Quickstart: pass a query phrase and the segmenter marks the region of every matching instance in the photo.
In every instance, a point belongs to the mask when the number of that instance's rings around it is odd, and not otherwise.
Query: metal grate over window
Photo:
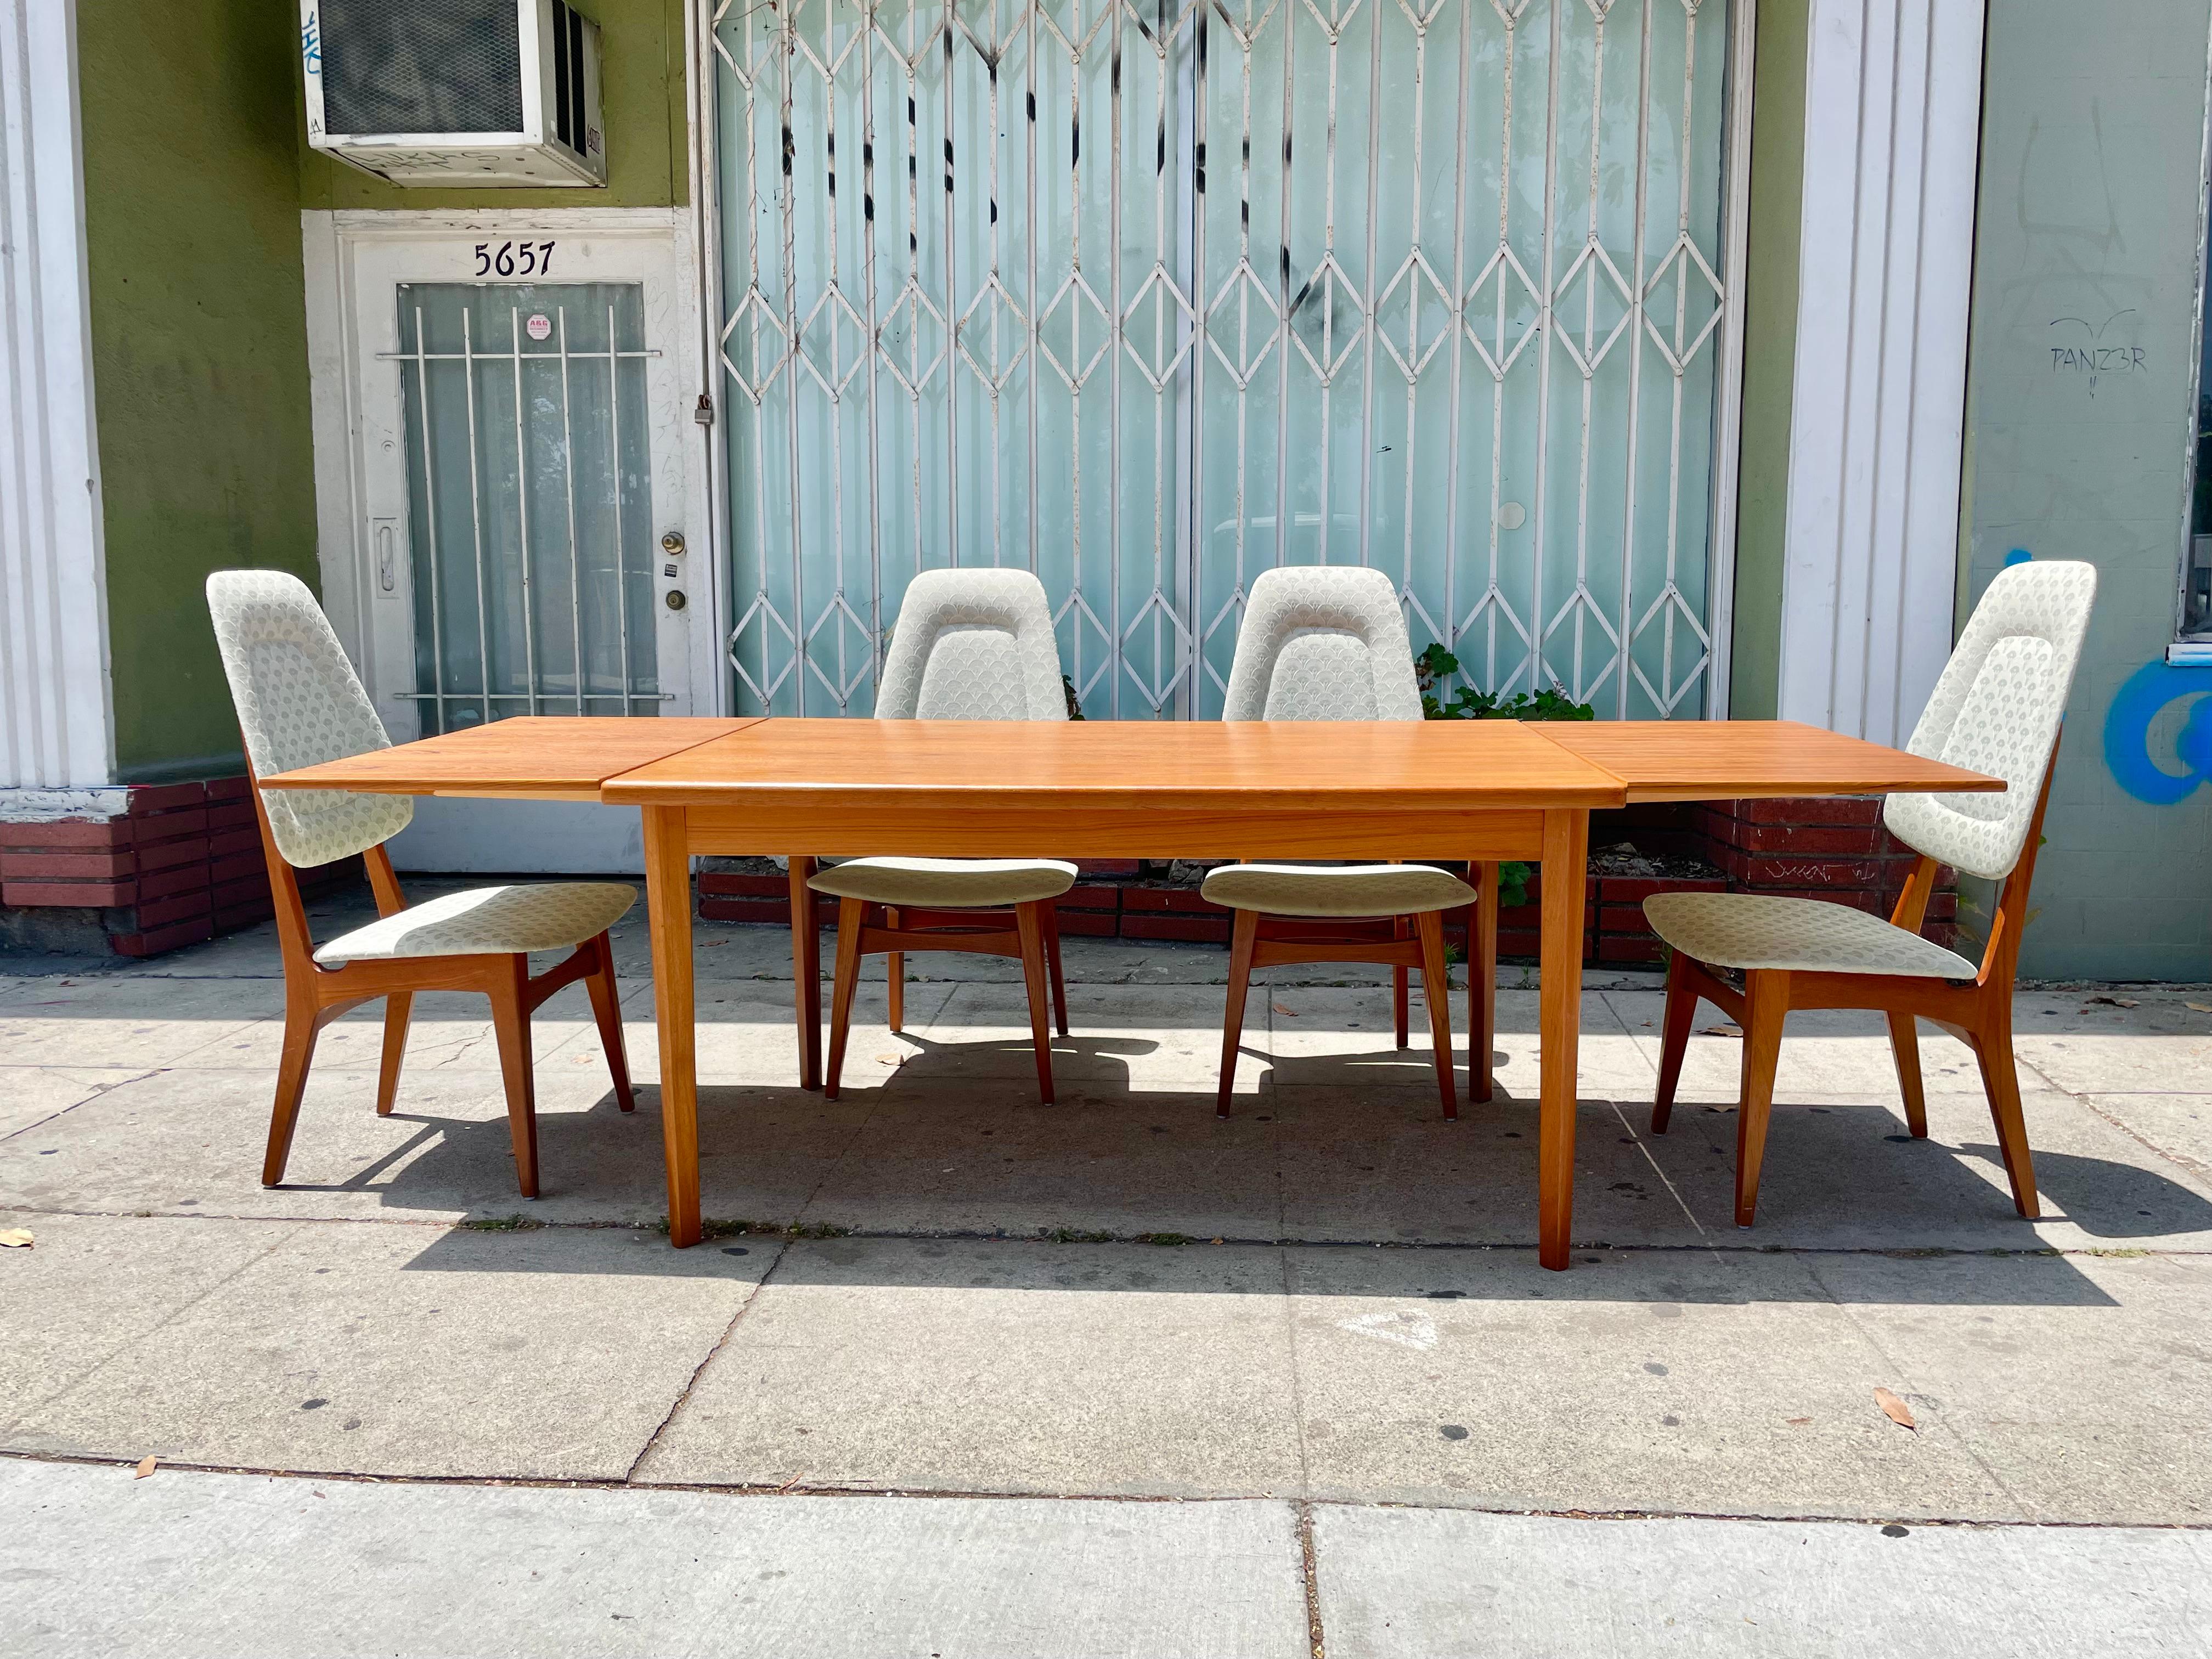
[[[721,306],[736,623],[729,644],[743,702],[781,713],[867,713],[884,641],[911,574],[942,564],[1017,564],[1039,572],[1054,599],[1062,657],[1089,713],[1110,717],[1218,714],[1249,581],[1276,562],[1361,562],[1396,579],[1415,641],[1444,640],[1486,690],[1559,685],[1615,716],[1702,714],[1712,673],[1709,559],[1726,263],[1721,246],[1729,10],[1722,0],[730,0],[715,11]]]
[[[349,135],[516,132],[523,126],[519,7],[515,0],[320,0],[321,56],[325,126],[332,133]]]

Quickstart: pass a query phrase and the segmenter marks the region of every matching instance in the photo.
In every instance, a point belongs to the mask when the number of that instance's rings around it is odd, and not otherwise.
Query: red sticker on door
[[[533,313],[526,319],[525,325],[526,331],[532,339],[542,341],[545,339],[552,333],[552,322],[544,313]]]

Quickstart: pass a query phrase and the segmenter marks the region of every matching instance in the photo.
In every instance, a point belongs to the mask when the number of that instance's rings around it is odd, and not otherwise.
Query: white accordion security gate
[[[1740,97],[1752,0],[723,0],[711,13],[719,301],[735,665],[740,711],[865,714],[904,584],[917,569],[958,562],[1034,568],[1056,607],[1063,664],[1091,716],[1218,715],[1247,584],[1276,562],[1361,562],[1398,580],[1415,642],[1445,641],[1475,686],[1504,693],[1558,684],[1611,718],[1702,715],[1716,705],[1729,546],[1741,184],[1747,147]]]

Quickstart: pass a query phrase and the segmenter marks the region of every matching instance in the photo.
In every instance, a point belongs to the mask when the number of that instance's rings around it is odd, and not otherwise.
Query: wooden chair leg
[[[1749,1228],[1753,1224],[1788,996],[1788,974],[1778,970],[1757,970],[1746,973],[1746,1012],[1739,1106],[1735,1220],[1738,1227]]]
[[[1656,1135],[1667,1132],[1698,1000],[1689,979],[1691,959],[1679,951],[1671,955],[1666,986],[1666,1001],[1662,1024],[1662,1054],[1650,1131]]]
[[[1493,1097],[1493,1058],[1496,1034],[1495,1012],[1499,877],[1498,863],[1492,861],[1479,863],[1474,871],[1479,901],[1471,913],[1468,956],[1470,1053],[1469,1057],[1469,1096],[1476,1103],[1487,1102]]]
[[[1429,1008],[1434,1062],[1445,1120],[1457,1120],[1458,1111],[1455,1075],[1455,1057],[1450,1036],[1449,971],[1445,958],[1442,914],[1431,911],[1415,915],[1413,924],[1420,942],[1425,1000]]]
[[[1051,1033],[1048,1023],[1049,988],[1042,902],[1026,902],[1015,906],[1042,1103],[1055,1103],[1050,1049]]]
[[[412,993],[395,992],[386,996],[376,1111],[380,1117],[393,1112],[410,1017]]]
[[[895,1033],[903,1031],[904,952],[890,951],[887,957],[889,1029]],[[900,925],[899,911],[895,908],[886,907],[885,915],[886,926],[895,929]]]
[[[1396,1049],[1402,1051],[1410,1047],[1409,986],[1409,971],[1405,966],[1393,966],[1394,1036]],[[1410,936],[1410,925],[1407,916],[1392,917],[1392,932],[1394,939],[1403,940]]]
[[[597,960],[586,981],[620,1111],[634,1112],[635,1103],[628,1067],[619,999],[609,936],[605,932],[590,943]]]
[[[262,1177],[264,1187],[280,1186],[283,1178],[304,1089],[322,1021],[317,1010],[303,1000],[296,1002],[288,998],[283,1044]]]
[[[495,1031],[503,1077],[519,1188],[523,1197],[535,1200],[539,1194],[537,1126],[535,1118],[533,1068],[526,1001],[528,957],[516,954],[505,959],[506,969],[494,979],[489,992]]]
[[[1060,1036],[1066,1037],[1070,1034],[1065,980],[1061,960],[1060,926],[1057,916],[1056,901],[1044,901],[1041,911],[1056,1031]]]
[[[1915,1138],[1926,1138],[1928,1130],[1916,1018],[1910,1013],[1891,1012],[1887,1018],[1910,1134]]]
[[[1226,1120],[1231,1115],[1231,1102],[1241,1043],[1241,1036],[1257,937],[1259,913],[1240,908],[1234,913],[1231,953],[1224,1013],[1223,1054],[1218,1090],[1217,1116]]]
[[[2024,1120],[2012,1042],[2009,1001],[2008,995],[1984,1028],[1974,1034],[1974,1044],[2001,1151],[2020,1216],[2029,1220],[2039,1219],[2039,1201]]]
[[[840,901],[836,939],[836,957],[830,1020],[830,1044],[823,1085],[825,1099],[837,1100],[861,957],[860,945],[866,907],[863,901],[846,896]]]

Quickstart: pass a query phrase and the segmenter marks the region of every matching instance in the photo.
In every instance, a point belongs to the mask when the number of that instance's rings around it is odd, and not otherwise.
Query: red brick
[[[137,871],[133,853],[121,848],[85,848],[41,852],[0,851],[0,880],[21,880],[61,878],[110,879],[129,877]]]
[[[730,897],[775,898],[787,900],[789,888],[788,877],[711,872],[701,873],[696,881],[699,894]]]
[[[271,896],[271,889],[265,872],[258,872],[250,877],[218,884],[210,890],[213,906],[219,912],[226,907],[234,906],[258,899],[265,900]]]
[[[1140,872],[1140,861],[1136,860],[1102,859],[1074,860],[1079,872],[1087,877],[1135,877]]]
[[[1925,921],[1933,923],[1955,921],[1957,915],[1957,896],[1954,891],[1932,895],[1925,915]]]
[[[1498,949],[1502,956],[1533,957],[1540,954],[1540,933],[1534,928],[1506,928],[1501,927],[1498,934]]]
[[[208,823],[210,832],[242,828],[258,836],[258,826],[252,804],[250,800],[238,800],[207,808]]]
[[[1195,889],[1132,887],[1121,890],[1122,908],[1125,912],[1171,912],[1225,919],[1229,914],[1224,908],[1204,900]],[[1176,935],[1158,934],[1152,937],[1173,937]]]
[[[204,941],[215,936],[211,916],[149,931],[113,936],[112,946],[118,954],[137,957],[149,957],[190,944]]]
[[[204,836],[187,836],[175,841],[141,846],[136,849],[136,857],[140,872],[168,868],[183,864],[205,864],[207,860],[207,843]]]
[[[1881,797],[1778,797],[1735,802],[1736,818],[1750,823],[1838,826],[1872,825],[1879,822],[1883,802]]]
[[[167,811],[175,808],[203,805],[206,799],[206,787],[204,782],[194,781],[159,786],[140,785],[130,786],[127,792],[128,812],[133,818]]]
[[[1705,892],[1725,890],[1726,882],[1720,878],[1601,877],[1599,880],[1599,900],[1601,904],[1640,903],[1644,899],[1658,894],[1677,892]]]
[[[1101,911],[1063,910],[1059,917],[1059,927],[1063,936],[1115,937],[1120,919],[1117,914]]]
[[[197,916],[210,915],[213,908],[211,892],[204,890],[142,903],[137,905],[137,920],[142,931],[151,931]]]
[[[207,799],[211,803],[218,801],[246,801],[250,814],[249,785],[246,775],[240,775],[207,781],[204,786]]]
[[[1641,904],[1631,905],[1607,905],[1599,908],[1597,931],[1600,935],[1643,935],[1651,932]]]
[[[198,863],[182,863],[163,870],[141,873],[137,883],[140,899],[159,898],[186,891],[206,889],[211,884],[208,866]]]
[[[1078,884],[1059,898],[1058,905],[1064,911],[1112,912],[1120,909],[1121,890],[1112,886]]]
[[[733,922],[770,923],[788,926],[790,913],[787,901],[707,898],[699,902],[698,912],[703,919]]]
[[[211,860],[209,867],[209,878],[211,884],[218,884],[242,878],[251,874],[259,874],[265,881],[267,871],[265,859],[258,848],[252,851],[236,853],[222,859]]]
[[[260,842],[258,829],[249,828],[216,831],[209,836],[210,857],[213,858],[249,851],[259,856]]]
[[[1664,949],[1656,938],[1608,934],[1601,936],[1597,942],[1596,960],[1602,962],[1657,963],[1664,959]]]
[[[1132,914],[1125,909],[1121,917],[1120,936],[1128,939],[1227,943],[1231,923],[1225,914],[1218,917],[1180,914]]]
[[[100,819],[71,819],[33,823],[0,823],[0,848],[39,849],[57,848],[105,848],[129,847],[131,841],[131,825],[126,817]]]
[[[186,836],[206,836],[209,815],[204,806],[133,818],[134,841],[140,845],[171,841]]]
[[[1746,860],[1738,879],[1745,886],[1762,891],[1781,888],[1795,890],[1869,889],[1880,887],[1888,871],[1884,861],[1866,860],[1752,857]]]
[[[132,904],[137,897],[137,885],[132,880],[118,881],[9,881],[0,884],[0,903],[23,908],[56,907],[106,908]]]

